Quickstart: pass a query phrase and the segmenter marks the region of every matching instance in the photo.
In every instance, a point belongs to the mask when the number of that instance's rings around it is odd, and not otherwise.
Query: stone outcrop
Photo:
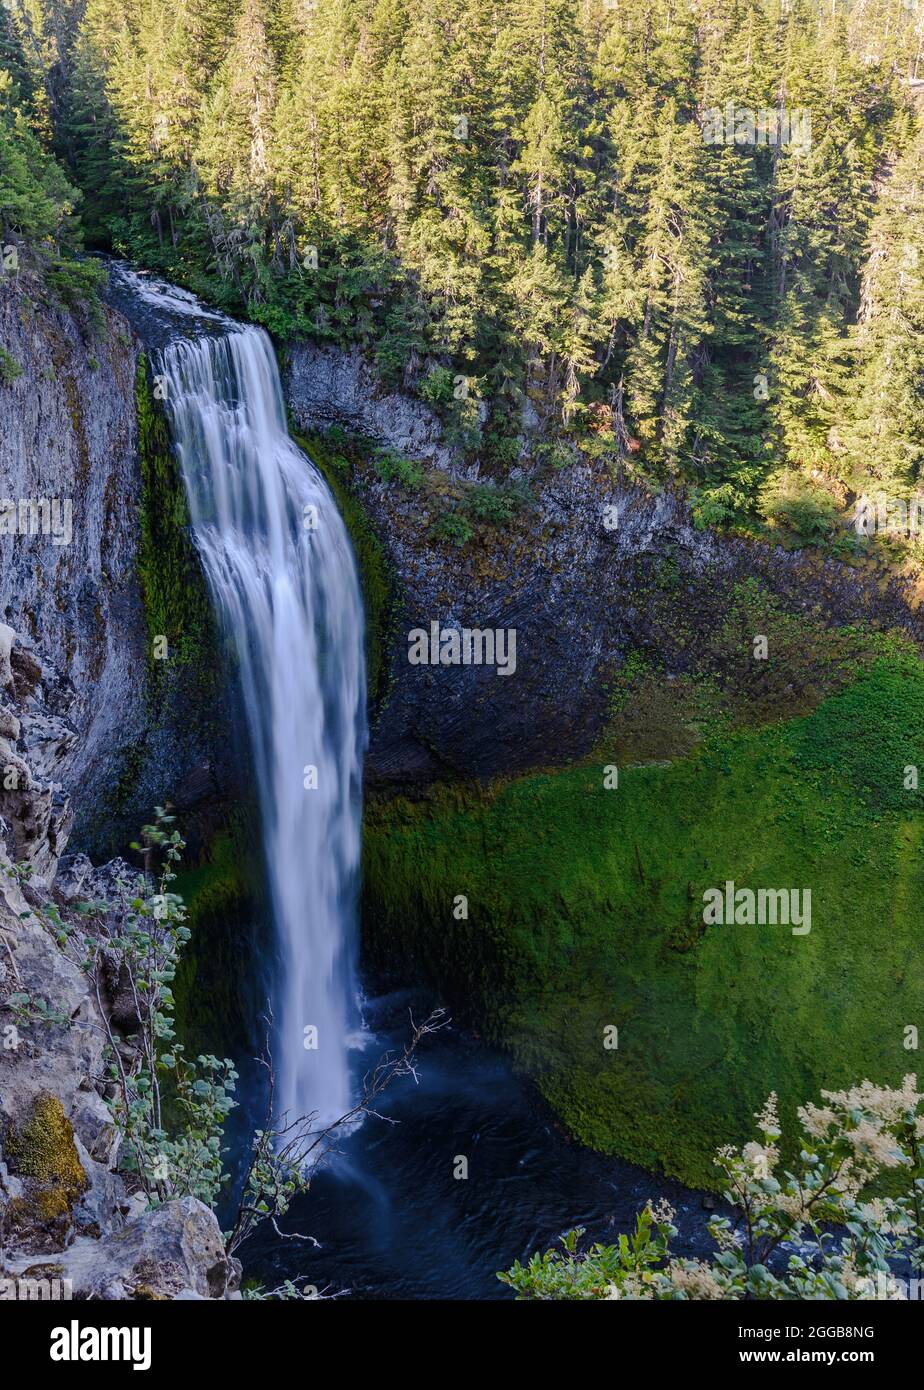
[[[697,528],[682,495],[667,488],[656,494],[628,480],[615,480],[605,465],[576,460],[562,469],[515,470],[534,501],[502,528],[481,525],[462,548],[436,534],[440,516],[465,485],[458,468],[432,452],[420,455],[445,468],[420,489],[381,479],[370,462],[355,466],[350,482],[386,555],[394,586],[386,697],[374,715],[365,773],[369,786],[407,786],[446,777],[487,777],[566,762],[589,752],[608,718],[609,687],[629,652],[648,653],[670,679],[690,671],[724,621],[735,589],[744,581],[757,581],[787,611],[832,627],[861,621],[882,629],[896,627],[924,641],[916,582],[862,558],[851,566],[823,554]],[[516,634],[516,673],[504,678],[490,665],[410,665],[408,633],[435,623],[442,629],[513,629]],[[318,399],[328,376],[311,377],[315,356],[294,349],[287,381],[293,418],[306,429],[324,422]],[[413,453],[411,420],[424,408],[408,400],[400,434]],[[350,387],[349,411],[360,419],[363,392]]]
[[[225,1255],[218,1222],[208,1207],[189,1197],[150,1211],[117,1171],[121,1137],[107,1104],[104,1054],[110,1031],[128,1033],[136,1024],[121,988],[118,952],[103,946],[95,979],[80,968],[83,933],[110,931],[104,909],[90,919],[75,911],[79,898],[98,901],[137,876],[122,860],[96,870],[81,854],[66,861],[59,889],[56,869],[67,838],[69,803],[61,779],[73,753],[76,735],[60,714],[51,714],[44,697],[58,710],[79,704],[66,682],[6,627],[0,629],[0,759],[3,789],[0,799],[0,1281],[41,1278],[68,1280],[74,1298],[226,1297],[236,1293],[241,1266]],[[30,749],[37,751],[37,766],[29,766]]]
[[[384,389],[374,370],[357,349],[346,351],[297,340],[287,347],[283,363],[284,391],[302,430],[322,432],[335,425],[351,433],[363,435],[411,457],[423,459],[437,466],[449,468],[453,455],[445,443],[440,420],[425,404],[401,392]]]
[[[240,1263],[226,1255],[217,1221],[211,1211],[194,1198],[186,1197],[149,1211],[140,1211],[137,1204],[128,1204],[121,1226],[102,1237],[79,1235],[63,1250],[39,1259],[25,1254],[8,1257],[3,1264],[5,1279],[16,1280],[41,1277],[68,1281],[74,1299],[117,1300],[222,1299],[239,1295]]]

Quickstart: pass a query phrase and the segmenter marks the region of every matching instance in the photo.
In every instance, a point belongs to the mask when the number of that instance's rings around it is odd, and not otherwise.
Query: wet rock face
[[[69,718],[81,737],[68,766],[70,781],[79,786],[86,805],[110,789],[118,749],[141,734],[146,653],[143,614],[135,572],[139,498],[133,382],[137,347],[125,322],[107,311],[105,329],[98,329],[53,306],[27,267],[0,283],[0,339],[23,373],[0,391],[0,580],[0,615],[68,674],[75,694]]]

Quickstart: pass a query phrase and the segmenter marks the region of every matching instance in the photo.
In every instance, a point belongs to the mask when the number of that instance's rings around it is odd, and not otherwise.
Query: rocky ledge
[[[120,1136],[107,1104],[104,1052],[110,1032],[130,1064],[130,1035],[137,1023],[122,984],[118,951],[105,943],[117,926],[104,910],[86,917],[76,907],[83,898],[100,904],[111,897],[113,884],[134,872],[120,860],[95,869],[84,855],[63,858],[70,826],[70,799],[60,778],[79,738],[67,717],[78,701],[68,681],[7,627],[0,626],[0,1099],[0,1290],[5,1298],[37,1280],[59,1281],[66,1294],[78,1299],[239,1298],[240,1264],[226,1255],[217,1219],[209,1208],[191,1196],[148,1209],[146,1198],[118,1168]],[[90,933],[101,934],[100,965],[92,978],[82,970],[69,943]]]
[[[877,630],[897,629],[924,643],[920,576],[900,572],[870,551],[843,561],[812,548],[788,548],[771,540],[698,528],[683,494],[666,486],[657,492],[625,474],[616,479],[604,461],[576,457],[562,468],[522,462],[505,482],[519,491],[517,507],[500,525],[477,520],[478,513],[496,513],[505,488],[489,477],[478,479],[438,443],[438,421],[422,403],[383,389],[358,357],[297,343],[287,347],[285,381],[288,403],[298,428],[315,436],[334,426],[418,461],[417,474],[389,475],[366,450],[354,449],[338,478],[358,500],[385,557],[393,592],[383,660],[389,670],[373,723],[365,776],[370,787],[405,789],[442,779],[485,778],[566,763],[591,751],[608,722],[612,684],[630,653],[652,663],[669,682],[695,671],[714,647],[743,586],[757,586],[766,606],[831,630],[861,623]],[[516,632],[516,666],[509,679],[499,675],[498,665],[411,664],[409,633],[440,629]],[[740,670],[718,674],[731,687],[746,681],[752,640],[765,626],[738,633]],[[813,705],[811,693],[792,688],[788,706]],[[445,525],[466,519],[466,540]]]

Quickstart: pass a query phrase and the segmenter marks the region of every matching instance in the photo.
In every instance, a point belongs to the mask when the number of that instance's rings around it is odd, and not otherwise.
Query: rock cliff
[[[169,588],[172,576],[144,568],[145,540],[157,535],[167,503],[175,517],[175,479],[166,479],[171,495],[156,486],[156,460],[146,471],[140,449],[139,398],[147,383],[137,367],[141,344],[126,319],[111,306],[90,311],[68,310],[52,296],[26,256],[17,274],[0,276],[0,341],[21,373],[0,387],[0,616],[66,675],[70,693],[68,715],[76,734],[63,765],[64,778],[74,790],[74,843],[98,857],[113,853],[150,817],[152,806],[168,798],[183,811],[194,842],[208,837],[235,793],[219,777],[236,778],[237,761],[225,744],[228,721],[219,689],[203,699],[190,653],[209,645],[210,633],[181,631],[186,661],[179,659],[175,641],[165,661],[154,660],[152,626],[163,622],[156,598]],[[180,610],[172,621],[180,633],[186,614]]]
[[[188,1197],[151,1210],[116,1171],[121,1138],[106,1102],[108,1084],[103,1054],[111,1033],[131,1032],[120,1012],[118,953],[103,949],[97,973],[86,973],[80,959],[86,936],[110,931],[105,914],[86,918],[77,909],[78,897],[102,900],[112,876],[131,872],[123,863],[95,871],[83,855],[58,867],[67,839],[71,803],[61,780],[74,761],[78,735],[60,711],[79,711],[81,703],[53,667],[41,665],[8,627],[0,627],[0,708],[3,791],[0,800],[0,1280],[0,1287],[15,1289],[34,1280],[58,1280],[74,1298],[224,1297],[238,1290],[240,1266],[225,1255],[217,1218],[200,1202]]]
[[[611,683],[629,652],[644,653],[671,679],[694,669],[728,614],[733,592],[746,580],[756,584],[784,610],[832,628],[861,621],[882,629],[896,627],[924,639],[915,582],[862,558],[851,566],[821,554],[696,528],[682,496],[614,479],[604,465],[579,460],[558,471],[549,467],[517,472],[530,500],[504,525],[479,525],[461,547],[440,534],[440,521],[471,487],[446,451],[434,449],[432,414],[420,404],[383,393],[353,358],[334,368],[327,353],[296,345],[288,349],[287,389],[293,418],[307,432],[331,423],[360,430],[382,444],[409,450],[431,466],[415,485],[384,479],[369,456],[351,455],[350,487],[364,509],[387,560],[394,590],[387,652],[387,693],[374,719],[366,772],[370,785],[407,785],[447,777],[488,777],[566,761],[589,751],[608,718]],[[503,678],[492,665],[410,665],[408,634],[436,623],[443,629],[515,629],[516,672]],[[491,479],[479,484],[481,500],[490,499]],[[343,389],[334,407],[325,396]]]

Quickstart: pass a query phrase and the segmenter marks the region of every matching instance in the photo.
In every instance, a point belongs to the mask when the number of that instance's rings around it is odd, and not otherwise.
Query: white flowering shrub
[[[737,1148],[720,1148],[715,1161],[726,1178],[725,1198],[737,1211],[736,1219],[716,1215],[707,1225],[717,1250],[711,1259],[681,1259],[670,1254],[674,1214],[667,1202],[649,1203],[639,1215],[632,1235],[621,1235],[617,1244],[580,1250],[581,1229],[567,1233],[560,1249],[534,1255],[525,1265],[519,1262],[498,1277],[523,1299],[833,1299],[903,1299],[924,1269],[924,1115],[916,1075],[907,1075],[900,1088],[877,1087],[868,1081],[843,1092],[822,1091],[823,1105],[806,1104],[798,1113],[803,1137],[796,1172],[781,1168],[776,1095],[771,1095],[757,1118],[760,1139]]]

